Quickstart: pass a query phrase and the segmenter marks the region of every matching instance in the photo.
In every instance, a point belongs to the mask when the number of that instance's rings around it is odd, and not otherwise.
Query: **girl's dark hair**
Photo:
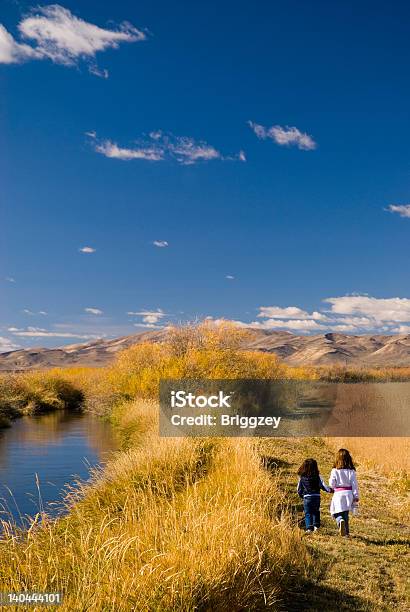
[[[333,467],[337,469],[347,469],[356,470],[351,456],[348,449],[340,448],[336,455],[335,462]]]
[[[318,465],[316,460],[312,458],[309,458],[304,461],[298,470],[298,475],[300,476],[315,477],[319,477],[319,472]]]

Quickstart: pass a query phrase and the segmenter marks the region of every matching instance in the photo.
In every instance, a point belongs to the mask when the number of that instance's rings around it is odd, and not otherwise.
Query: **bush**
[[[54,371],[48,372],[32,372],[21,374],[6,375],[0,376],[0,424],[6,425],[9,420],[24,414],[39,414],[55,410],[68,409],[76,409],[81,406],[83,399],[83,393],[69,381],[59,376]]]
[[[108,377],[117,393],[125,399],[131,399],[137,397],[150,398],[157,397],[160,379],[182,379],[208,378],[213,379],[260,378],[276,379],[286,376],[286,368],[280,364],[278,359],[275,355],[264,353],[239,350],[246,338],[247,332],[229,323],[216,324],[208,322],[198,324],[171,328],[168,333],[164,342],[160,344],[146,343],[135,345],[120,353],[116,363],[108,372]]]

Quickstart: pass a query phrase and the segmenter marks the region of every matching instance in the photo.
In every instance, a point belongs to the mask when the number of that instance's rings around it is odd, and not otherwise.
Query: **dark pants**
[[[349,511],[342,511],[344,512],[339,512],[334,514],[333,517],[334,517],[339,528],[340,524],[341,519],[344,519],[345,523],[346,533],[348,536],[349,532]]]
[[[305,521],[305,525],[307,530],[313,530],[314,527],[320,527],[320,497],[318,494],[317,496],[305,497],[303,501],[304,505]]]

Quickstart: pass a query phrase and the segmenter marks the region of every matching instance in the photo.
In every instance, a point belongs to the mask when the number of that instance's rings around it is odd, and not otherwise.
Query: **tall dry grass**
[[[249,440],[161,439],[156,435],[157,411],[154,403],[138,401],[116,409],[117,427],[126,429],[130,447],[111,461],[84,496],[77,493],[68,499],[70,513],[57,521],[34,524],[26,535],[10,533],[0,541],[0,580],[3,590],[62,590],[65,595],[64,610],[120,611],[125,610],[151,611],[198,610],[278,609],[290,583],[313,566],[299,532],[291,524],[283,508],[283,495],[263,467],[253,442]]]
[[[327,438],[333,448],[348,448],[364,464],[370,467],[374,466],[383,473],[389,476],[396,474],[403,473],[410,474],[410,438]]]
[[[6,374],[0,375],[0,426],[7,426],[12,419],[25,414],[37,414],[62,409],[69,409],[78,408],[83,400],[82,391],[56,369],[45,372],[30,372],[18,374]]]

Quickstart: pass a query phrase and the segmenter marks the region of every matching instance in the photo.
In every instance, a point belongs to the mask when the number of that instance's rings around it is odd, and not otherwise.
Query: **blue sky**
[[[197,317],[227,318],[267,329],[285,329],[299,333],[322,333],[326,331],[410,333],[409,264],[410,201],[409,36],[410,9],[407,3],[329,2],[176,2],[66,2],[62,5],[35,5],[19,0],[3,0],[0,18],[1,240],[0,279],[0,347],[55,346],[101,336],[118,336]]]

